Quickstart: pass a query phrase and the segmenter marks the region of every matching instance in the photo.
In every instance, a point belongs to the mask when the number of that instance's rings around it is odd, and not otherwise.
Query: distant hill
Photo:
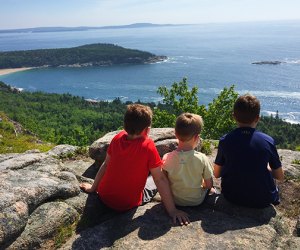
[[[0,69],[9,68],[34,67],[39,67],[46,66],[50,67],[69,66],[77,67],[86,66],[104,66],[118,64],[135,64],[157,62],[167,58],[164,56],[157,56],[151,53],[143,51],[125,48],[111,44],[90,44],[77,47],[69,48],[47,49],[30,50],[20,51],[14,51],[0,52]]]
[[[38,27],[34,28],[14,29],[0,30],[0,33],[23,33],[30,32],[34,33],[45,32],[55,32],[76,31],[81,31],[97,29],[113,29],[134,28],[146,28],[153,27],[174,26],[181,26],[186,24],[162,24],[142,23],[135,23],[133,24],[125,25],[105,26],[95,27],[89,26],[69,27]]]

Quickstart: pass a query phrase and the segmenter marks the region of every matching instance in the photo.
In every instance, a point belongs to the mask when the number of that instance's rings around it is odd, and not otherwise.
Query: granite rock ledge
[[[236,248],[297,249],[300,245],[300,237],[297,237],[297,214],[293,216],[287,216],[286,211],[292,207],[269,207],[265,209],[247,209],[235,206],[225,201],[222,196],[210,197],[206,203],[198,207],[192,208],[184,208],[190,215],[191,225],[184,227],[173,225],[161,203],[158,195],[153,202],[121,214],[117,214],[100,204],[95,194],[88,195],[79,190],[79,183],[83,181],[92,182],[95,175],[104,157],[111,138],[119,131],[115,131],[107,134],[92,144],[89,151],[91,157],[77,157],[69,159],[63,156],[76,154],[77,147],[66,145],[59,145],[45,154],[35,150],[19,154],[0,154],[0,249],[55,249],[60,245],[61,249],[142,249],[206,249],[215,248],[219,249]],[[299,183],[300,173],[300,165],[290,163],[294,159],[300,159],[300,153],[288,150],[279,150],[288,178],[281,190],[285,194],[290,194],[290,203],[299,201],[300,187]],[[176,148],[177,142],[172,127],[162,129],[152,129],[150,136],[154,141],[161,155]],[[58,244],[58,235],[62,234],[66,228],[73,230],[73,234],[63,245],[64,239]],[[214,159],[216,151],[209,158]]]

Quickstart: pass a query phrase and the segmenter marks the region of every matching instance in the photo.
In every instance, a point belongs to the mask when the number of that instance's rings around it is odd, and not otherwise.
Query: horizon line
[[[240,21],[212,22],[190,23],[159,23],[143,22],[139,22],[127,24],[106,25],[104,26],[41,26],[22,28],[7,28],[9,29],[4,28],[0,28],[0,32],[4,33],[5,32],[10,32],[18,30],[21,31],[40,29],[73,29],[108,29],[113,28],[111,29],[118,28],[141,28],[157,26],[174,26],[195,25],[204,25],[215,24],[246,23],[257,23],[278,22],[295,22],[300,21],[300,19],[274,19],[272,20],[256,20]]]

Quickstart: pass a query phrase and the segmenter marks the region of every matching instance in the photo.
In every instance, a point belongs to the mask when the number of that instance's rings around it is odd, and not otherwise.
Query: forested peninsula
[[[152,63],[165,60],[167,56],[158,56],[148,52],[132,49],[125,48],[112,44],[90,44],[71,48],[43,49],[34,50],[12,51],[0,52],[0,69],[30,67],[75,67],[98,66],[105,66],[121,64],[135,64]]]

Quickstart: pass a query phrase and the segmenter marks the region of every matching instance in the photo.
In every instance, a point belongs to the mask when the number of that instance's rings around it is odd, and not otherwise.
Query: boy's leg
[[[151,175],[149,175],[146,182],[143,192],[143,198],[141,206],[151,201],[151,199],[155,196],[158,191],[153,179]]]

